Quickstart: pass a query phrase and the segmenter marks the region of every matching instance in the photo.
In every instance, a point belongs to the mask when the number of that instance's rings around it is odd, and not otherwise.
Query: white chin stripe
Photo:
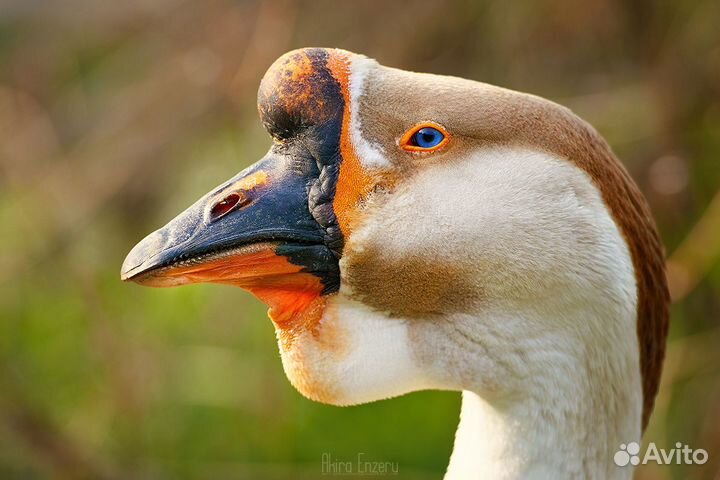
[[[363,165],[368,168],[380,168],[389,166],[389,162],[386,157],[382,154],[381,148],[376,144],[364,139],[362,135],[362,127],[359,114],[359,103],[364,91],[366,77],[369,71],[377,65],[376,61],[360,55],[354,55],[351,62],[349,79],[350,109],[350,130],[351,140],[357,155]]]

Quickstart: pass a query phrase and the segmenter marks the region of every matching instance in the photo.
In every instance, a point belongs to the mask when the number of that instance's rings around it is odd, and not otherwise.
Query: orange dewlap
[[[279,329],[295,332],[299,329],[312,329],[319,321],[323,311],[324,300],[321,296],[324,286],[319,278],[309,273],[302,272],[302,267],[291,263],[287,258],[276,254],[272,245],[265,244],[251,247],[247,253],[243,252],[194,265],[174,267],[161,274],[165,278],[175,278],[185,283],[193,283],[208,282],[233,285],[246,289],[269,306],[268,314]]]
[[[351,140],[350,123],[352,106],[349,91],[349,76],[350,60],[347,54],[336,51],[329,51],[328,67],[333,75],[340,85],[344,100],[344,108],[341,133],[340,148],[342,156],[333,204],[333,208],[342,232],[347,237],[356,221],[358,214],[356,208],[357,203],[369,194],[373,186],[372,180],[364,170]]]

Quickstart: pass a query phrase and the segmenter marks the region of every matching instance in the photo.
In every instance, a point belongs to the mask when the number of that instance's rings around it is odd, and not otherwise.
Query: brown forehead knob
[[[306,126],[319,126],[336,119],[342,115],[344,103],[340,84],[333,76],[328,64],[334,54],[332,50],[317,48],[305,48],[287,53],[274,62],[262,79],[258,93],[258,108],[262,122],[270,134],[278,138],[290,138]]]

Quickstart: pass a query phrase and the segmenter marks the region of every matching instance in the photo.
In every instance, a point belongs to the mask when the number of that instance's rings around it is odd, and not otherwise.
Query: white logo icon
[[[614,460],[615,464],[622,467],[631,464],[636,467],[640,462],[640,459],[638,455],[640,448],[639,444],[635,442],[631,442],[627,444],[621,444],[620,449],[616,452],[614,456]]]

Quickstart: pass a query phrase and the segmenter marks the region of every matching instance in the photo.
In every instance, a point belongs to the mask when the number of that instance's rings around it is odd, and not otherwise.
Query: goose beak
[[[225,283],[258,290],[270,288],[293,289],[328,289],[337,279],[338,271],[336,255],[325,245],[322,230],[309,210],[307,176],[287,167],[292,164],[283,155],[271,151],[266,157],[206,195],[162,228],[149,235],[132,249],[122,265],[121,279],[144,285],[162,287],[202,282]]]

